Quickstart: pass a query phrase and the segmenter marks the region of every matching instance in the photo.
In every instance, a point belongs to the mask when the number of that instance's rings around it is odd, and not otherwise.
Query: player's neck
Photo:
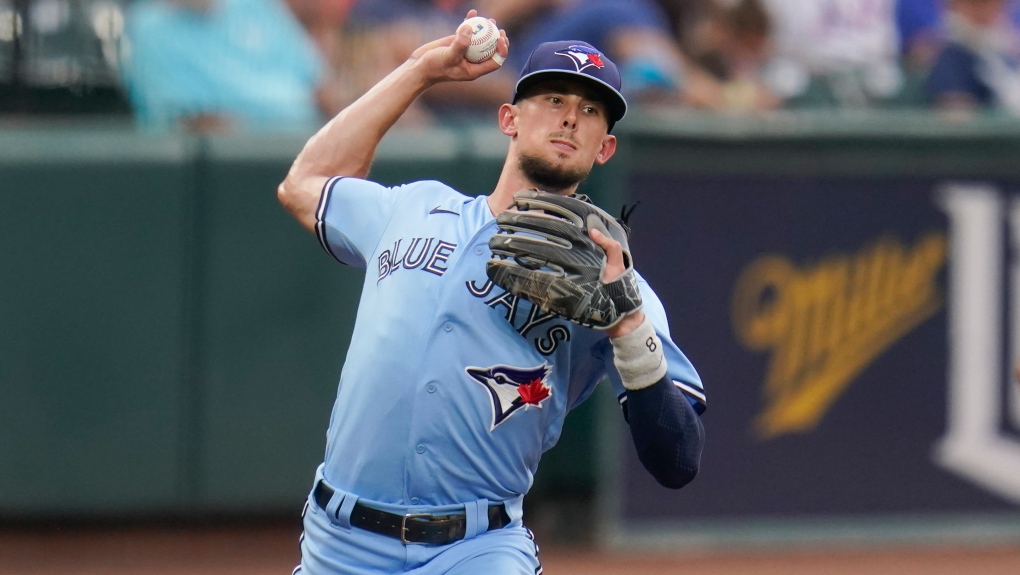
[[[493,191],[487,198],[488,205],[493,216],[497,216],[512,205],[514,193],[527,189],[540,189],[540,187],[525,176],[517,166],[517,162],[508,158],[504,166],[498,182]],[[577,184],[566,190],[541,190],[553,193],[569,194],[576,192]]]

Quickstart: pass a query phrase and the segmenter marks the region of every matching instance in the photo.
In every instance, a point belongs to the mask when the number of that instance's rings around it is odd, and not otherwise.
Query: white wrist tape
[[[614,353],[614,363],[620,375],[625,388],[633,391],[649,387],[664,377],[667,371],[661,341],[657,335],[650,319],[646,316],[642,324],[629,334],[616,338],[610,338]]]

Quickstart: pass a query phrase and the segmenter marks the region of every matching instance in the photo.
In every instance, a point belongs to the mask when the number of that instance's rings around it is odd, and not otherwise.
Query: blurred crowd
[[[0,114],[11,116],[66,114],[130,114],[146,130],[183,129],[199,131],[308,131],[342,109],[403,61],[421,44],[452,33],[470,7],[497,21],[511,39],[511,55],[501,70],[473,83],[433,87],[401,121],[414,124],[492,116],[497,105],[509,99],[517,73],[532,48],[545,40],[583,39],[606,51],[620,66],[627,99],[637,107],[685,107],[725,113],[760,114],[783,108],[932,108],[963,116],[984,111],[1020,116],[1020,0],[475,0],[469,3],[456,0],[0,0]]]

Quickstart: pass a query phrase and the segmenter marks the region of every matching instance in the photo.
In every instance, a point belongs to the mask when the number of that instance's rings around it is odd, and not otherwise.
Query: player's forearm
[[[626,415],[639,459],[652,476],[663,486],[678,490],[693,480],[699,470],[704,441],[704,429],[700,418],[686,396],[665,376],[653,385],[643,389],[627,392]]]
[[[668,374],[662,343],[649,318],[636,314],[626,319],[635,321],[636,326],[626,326],[625,333],[612,336],[610,340],[613,348],[614,362],[624,387],[628,390],[624,410],[640,460],[645,467],[662,486],[679,489],[694,479],[699,469],[704,433],[700,418],[687,398],[672,382]]]
[[[495,55],[481,61],[469,61],[468,54],[475,27],[471,22],[477,12],[472,10],[466,15],[468,19],[458,27],[456,34],[427,43],[413,52],[409,60],[388,75],[365,94],[341,112],[308,141],[277,190],[279,200],[308,230],[315,230],[316,212],[323,187],[331,176],[366,177],[378,144],[386,133],[416,99],[433,84],[445,81],[467,81],[474,80],[499,68],[508,53],[508,43],[504,31],[500,30],[495,42]],[[483,19],[477,24],[490,32],[494,25]]]
[[[309,140],[293,165],[289,177],[299,178],[310,176],[344,176],[363,177],[367,175],[378,144],[387,132],[408,108],[431,84],[415,60],[409,60],[400,66],[326,124],[318,133]]]

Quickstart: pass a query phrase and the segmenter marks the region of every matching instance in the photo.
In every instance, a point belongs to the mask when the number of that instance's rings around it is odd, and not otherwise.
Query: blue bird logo
[[[599,69],[603,68],[605,64],[602,59],[602,54],[598,51],[582,45],[570,45],[567,49],[555,52],[556,55],[566,56],[571,59],[574,64],[577,71],[580,72],[589,67],[593,66]]]
[[[491,431],[521,408],[532,406],[541,408],[543,402],[552,395],[552,390],[545,381],[552,369],[546,362],[538,366],[530,368],[521,368],[503,365],[498,365],[486,368],[478,367],[468,367],[464,369],[472,379],[488,391],[492,408],[492,416]]]

